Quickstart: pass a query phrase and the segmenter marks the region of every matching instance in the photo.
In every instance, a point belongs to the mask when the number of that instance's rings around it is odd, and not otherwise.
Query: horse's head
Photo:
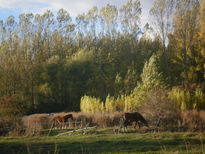
[[[145,125],[146,126],[149,128],[148,122],[147,121],[144,123]]]
[[[72,119],[70,120],[74,120],[73,117],[72,113],[70,118]]]
[[[123,126],[126,127],[131,124],[130,123],[130,122],[126,120],[123,121]]]
[[[63,116],[64,120],[67,121],[69,119],[73,120],[73,115],[72,114],[68,114],[68,115]]]

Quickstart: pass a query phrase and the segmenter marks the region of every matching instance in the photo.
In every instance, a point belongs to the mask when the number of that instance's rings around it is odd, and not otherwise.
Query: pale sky
[[[74,17],[78,15],[78,14],[85,13],[94,6],[96,6],[100,8],[104,6],[108,3],[115,5],[118,7],[126,3],[127,0],[0,0],[0,20],[5,20],[8,16],[12,15],[16,18],[18,18],[19,14],[24,13],[42,13],[46,11],[47,10],[51,10],[52,12],[56,12],[60,9],[63,8],[68,11],[71,16]],[[151,7],[154,0],[139,0],[141,1],[142,11],[142,24],[146,22],[148,19],[149,10]]]

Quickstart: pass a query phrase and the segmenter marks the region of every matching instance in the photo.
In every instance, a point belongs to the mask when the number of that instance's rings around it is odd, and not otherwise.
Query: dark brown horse
[[[73,121],[73,115],[72,114],[68,114],[62,117],[59,116],[55,117],[53,118],[55,119],[53,119],[55,123],[55,128],[58,123],[60,126],[61,122],[63,127],[65,126],[65,122],[69,121],[68,120],[68,119],[72,119]]]
[[[137,123],[140,129],[140,123],[142,123],[146,126],[149,127],[148,123],[140,113],[136,112],[128,113],[129,112],[123,114],[124,126],[125,127],[127,128],[128,125],[133,123],[134,121],[135,123],[135,127],[136,129],[136,125]]]

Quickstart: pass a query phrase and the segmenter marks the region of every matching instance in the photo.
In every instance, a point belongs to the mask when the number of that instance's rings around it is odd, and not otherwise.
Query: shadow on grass
[[[39,142],[35,140],[35,141],[22,142],[20,143],[17,141],[1,142],[0,145],[1,153],[7,154],[14,153],[57,153],[55,152],[64,153],[98,153],[100,152],[109,153],[139,152],[143,152],[158,153],[163,151],[165,152],[176,151],[187,152],[187,150],[193,150],[193,148],[196,150],[200,150],[201,145],[200,144],[200,140],[196,139],[189,139],[187,144],[183,139],[161,139],[159,140],[151,138],[144,139],[142,138],[139,139],[131,138],[131,140],[125,137],[123,140],[123,136],[111,140],[110,138],[104,138],[100,136],[95,136],[97,137],[92,139],[86,138],[82,139],[82,141],[69,139],[69,137],[65,137],[61,140],[55,139],[52,142],[47,140]]]

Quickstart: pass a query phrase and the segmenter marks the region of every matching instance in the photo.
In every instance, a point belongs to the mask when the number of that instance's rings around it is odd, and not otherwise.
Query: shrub
[[[179,88],[173,88],[169,93],[169,95],[168,96],[171,101],[173,101],[176,107],[184,111],[185,110],[196,109],[200,110],[201,109],[205,109],[205,94],[199,89],[194,90],[196,91],[191,91]]]
[[[115,100],[113,96],[112,98],[109,94],[106,98],[105,105],[105,111],[108,112],[115,112],[117,109],[117,105]]]
[[[139,112],[142,113],[144,113],[145,116],[148,120],[151,125],[156,126],[158,119],[161,118],[160,122],[160,126],[163,128],[167,128],[167,126],[175,126],[177,125],[179,120],[180,120],[180,113],[174,106],[172,102],[168,100],[166,90],[162,89],[158,90],[153,90],[148,93],[147,97],[144,101],[143,105],[139,108]]]
[[[197,89],[195,92],[194,99],[193,97],[194,101],[193,99],[194,103],[194,107],[193,105],[194,109],[203,109],[204,111],[205,107],[205,95],[202,90]]]
[[[47,129],[51,128],[52,122],[53,117],[52,117],[47,114],[33,114],[31,115],[25,116],[22,118],[22,122],[25,129],[25,134],[26,136],[35,135],[39,135],[41,130],[43,129]]]
[[[205,127],[205,111],[203,110],[199,111],[195,110],[191,110],[187,111],[183,111],[181,114],[181,117],[183,122],[183,126],[188,128],[189,131],[203,131]]]
[[[9,97],[1,97],[0,100],[0,128],[1,126],[2,130],[7,129],[8,131],[13,129],[14,127],[15,129],[15,125],[19,123],[20,118],[27,112],[27,108],[25,103],[21,97],[16,95]],[[2,133],[1,131],[0,134]]]
[[[129,94],[131,95],[125,96],[124,103],[124,111],[123,109],[124,112],[131,111],[135,111],[137,106],[139,105],[137,104],[136,103],[136,98],[133,94]]]
[[[81,102],[80,107],[82,112],[89,113],[101,113],[108,112],[125,111],[123,112],[131,111],[135,111],[139,104],[136,104],[136,99],[135,95],[131,94],[127,96],[126,95],[122,95],[115,99],[115,98],[109,95],[106,98],[106,99],[105,103],[101,102],[100,99],[92,97],[87,96],[83,96],[81,99]]]
[[[101,102],[99,98],[92,97],[88,96],[83,96],[81,99],[80,108],[82,112],[92,113],[103,112],[104,112],[104,106],[103,102]]]
[[[133,92],[134,98],[134,106],[132,107],[140,107],[146,98],[149,93],[154,89],[166,89],[166,87],[168,87],[167,81],[166,81],[167,79],[165,78],[160,70],[159,62],[158,58],[159,59],[156,54],[153,54],[149,60],[145,64],[142,71],[141,78],[142,81],[138,83],[137,87],[135,88]]]
[[[125,105],[125,98],[126,96],[125,95],[121,95],[120,97],[119,95],[115,101],[116,103],[116,111],[124,111]]]

